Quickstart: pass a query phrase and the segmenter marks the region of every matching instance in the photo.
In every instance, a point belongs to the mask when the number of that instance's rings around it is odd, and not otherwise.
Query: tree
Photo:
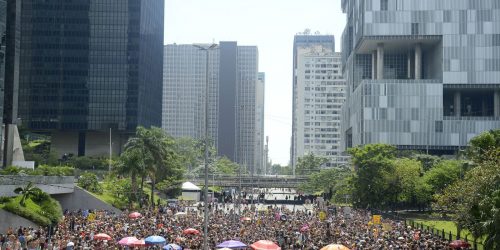
[[[98,181],[97,177],[94,173],[86,172],[80,176],[78,180],[78,185],[83,188],[91,192],[100,194],[101,192],[102,194],[102,188]]]
[[[149,129],[142,127],[138,127],[135,136],[130,138],[125,145],[125,150],[134,150],[142,155],[145,164],[146,170],[151,180],[151,202],[154,208],[154,198],[155,182],[163,179],[168,176],[180,179],[182,178],[183,170],[181,164],[180,158],[175,149],[175,143],[174,139],[164,133],[164,132],[161,128],[153,127]]]
[[[127,147],[120,157],[114,169],[116,173],[123,175],[130,176],[131,180],[131,184],[132,194],[130,201],[130,205],[132,205],[132,202],[137,201],[137,177],[141,176],[142,181],[144,178],[147,170],[145,159],[150,159],[150,156],[144,156],[144,153],[148,153],[141,149],[134,147]],[[141,185],[141,194],[143,191],[143,185]]]
[[[391,176],[396,177],[396,182],[394,188],[399,191],[396,202],[399,203],[403,202],[404,203],[416,204],[418,201],[418,186],[421,185],[420,176],[422,171],[422,166],[420,162],[416,160],[407,158],[400,158],[392,160],[394,172]]]
[[[500,129],[495,129],[497,130],[492,130],[484,132],[470,140],[469,145],[466,151],[467,157],[475,163],[480,163],[487,160],[492,157],[496,158],[500,157]],[[486,152],[490,152],[487,155]]]
[[[500,189],[500,156],[499,158],[500,149],[493,147],[486,147],[482,154],[481,158],[475,158],[480,161],[474,165],[475,167],[466,172],[463,178],[456,181],[446,187],[442,194],[435,195],[437,200],[436,205],[440,207],[454,212],[453,217],[459,228],[466,227],[476,239],[485,234],[493,246],[498,247],[498,237],[497,230],[498,226],[497,199],[497,193]]]
[[[429,170],[434,166],[439,163],[442,159],[440,157],[432,155],[423,154],[417,153],[419,154],[413,154],[411,157],[411,158],[419,161],[422,165],[422,167],[424,171],[425,172]]]
[[[238,164],[232,161],[228,158],[224,156],[219,158],[218,158],[215,163],[213,168],[212,173],[217,173],[227,175],[235,175],[238,171],[240,167]]]
[[[325,157],[319,156],[314,155],[313,153],[310,153],[303,156],[304,157],[299,157],[298,160],[296,167],[296,174],[299,175],[309,175],[320,170],[322,165],[326,163],[328,161]]]
[[[43,192],[38,187],[34,186],[32,182],[29,182],[24,188],[22,187],[18,187],[13,191],[17,194],[21,194],[22,196],[20,201],[20,205],[24,207],[25,205],[26,199],[31,198],[29,197],[36,196],[39,192]]]
[[[385,207],[393,200],[397,193],[390,185],[390,180],[388,180],[394,172],[391,162],[395,157],[396,148],[392,146],[384,144],[369,144],[367,145],[354,147],[349,149],[348,152],[352,157],[352,162],[354,165],[355,174],[352,178],[353,191],[352,196],[354,206],[363,208],[370,207],[380,208]],[[393,179],[393,186],[395,183]]]
[[[462,167],[463,163],[457,160],[444,160],[434,165],[430,170],[425,173],[423,177],[423,181],[429,186],[431,193],[438,193],[442,191],[447,186],[453,183],[459,179],[461,175],[462,171]]]
[[[299,190],[301,190],[310,193],[314,193],[321,192],[326,193],[328,197],[344,198],[347,193],[345,189],[346,188],[347,180],[351,176],[351,171],[346,169],[330,168],[332,169],[325,169],[313,174],[309,175],[307,182],[300,185]]]

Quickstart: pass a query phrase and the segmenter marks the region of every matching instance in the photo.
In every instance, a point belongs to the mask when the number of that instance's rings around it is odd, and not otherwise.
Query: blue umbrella
[[[182,250],[182,247],[176,244],[169,244],[165,246],[162,248],[165,250]]]
[[[146,244],[162,244],[166,243],[166,239],[164,237],[158,236],[150,236],[146,238],[145,241]]]

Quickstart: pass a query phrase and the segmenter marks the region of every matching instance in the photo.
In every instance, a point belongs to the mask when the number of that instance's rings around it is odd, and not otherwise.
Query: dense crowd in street
[[[208,235],[209,249],[216,249],[216,245],[224,241],[235,239],[249,245],[259,240],[271,240],[284,249],[319,249],[331,243],[341,244],[351,249],[448,249],[449,242],[427,233],[415,230],[401,222],[382,219],[380,225],[373,225],[371,213],[363,210],[350,210],[347,214],[340,209],[334,213],[330,211],[327,215],[319,216],[320,211],[316,209],[291,211],[283,206],[261,207],[250,205],[242,205],[241,216],[237,216],[232,206],[224,204],[211,205]],[[0,238],[1,244],[0,250],[39,249],[59,250],[64,249],[128,249],[117,242],[124,237],[133,236],[140,239],[153,235],[164,236],[168,243],[174,243],[186,249],[203,249],[203,206],[186,207],[180,204],[174,207],[162,206],[158,208],[140,210],[141,216],[137,218],[129,218],[130,211],[125,211],[121,214],[116,214],[105,211],[80,211],[66,212],[63,220],[56,228],[50,229],[18,228],[12,229]],[[110,236],[111,240],[97,240],[94,236],[99,233],[105,233]],[[183,231],[191,227],[195,233],[187,234]],[[162,246],[150,246],[149,249],[160,249]]]

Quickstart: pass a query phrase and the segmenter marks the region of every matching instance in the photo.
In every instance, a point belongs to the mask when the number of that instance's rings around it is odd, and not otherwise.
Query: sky
[[[284,165],[289,164],[292,123],[292,73],[293,39],[294,35],[308,28],[313,32],[318,31],[322,34],[334,35],[336,51],[340,51],[341,41],[341,35],[345,25],[345,15],[341,10],[341,0],[165,0],[165,19],[164,44],[180,44],[207,43],[223,41],[237,41],[239,45],[254,45],[258,47],[259,53],[259,71],[266,73],[265,106],[265,135],[269,137],[269,156],[273,163]]]

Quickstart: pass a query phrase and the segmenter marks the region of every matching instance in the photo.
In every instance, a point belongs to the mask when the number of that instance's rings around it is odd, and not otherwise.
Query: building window
[[[443,132],[443,121],[435,121],[435,132]]]
[[[418,23],[412,23],[411,26],[411,34],[414,35],[418,35],[419,33],[419,27]]]
[[[380,0],[380,6],[382,11],[387,11],[388,9],[388,0]]]

